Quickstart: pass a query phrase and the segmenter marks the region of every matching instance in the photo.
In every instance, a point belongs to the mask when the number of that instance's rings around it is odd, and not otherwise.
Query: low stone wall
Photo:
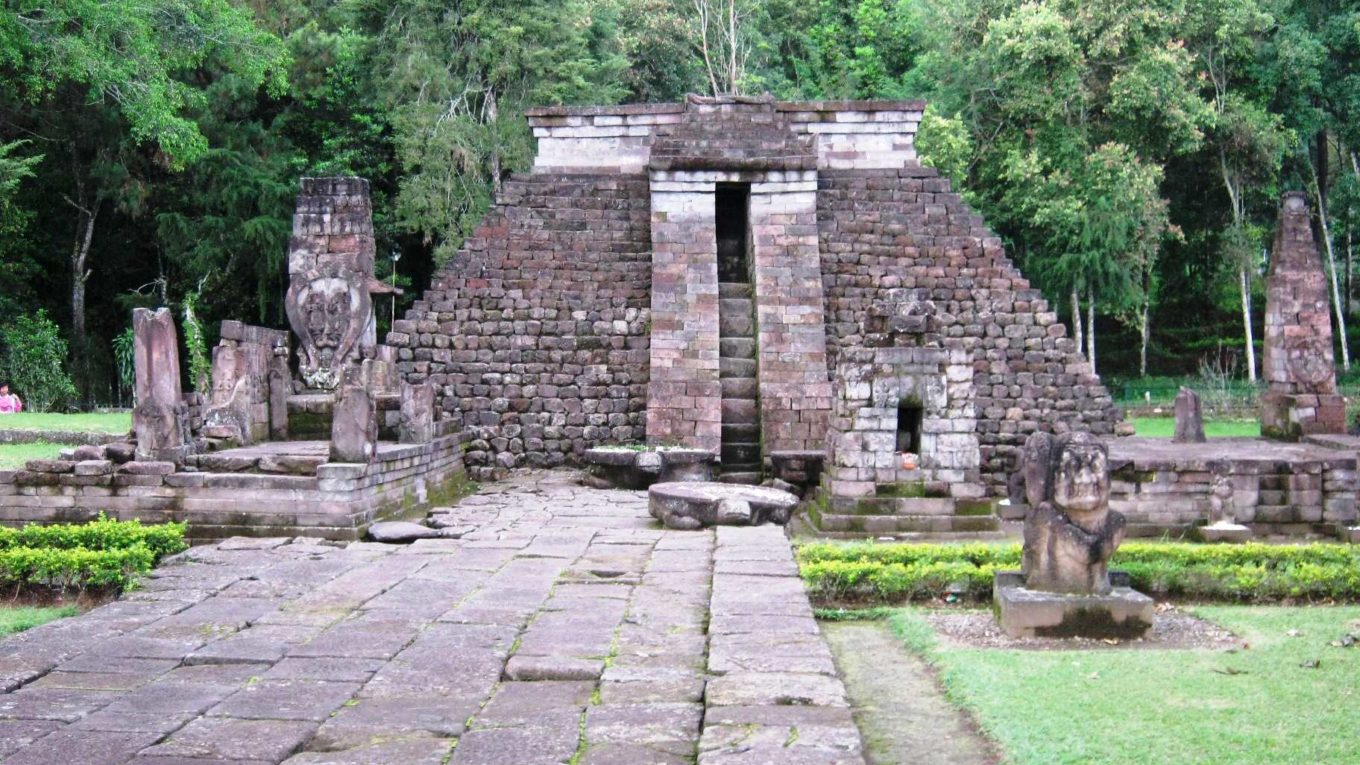
[[[1358,520],[1356,493],[1360,486],[1356,453],[1302,444],[1286,444],[1259,439],[1216,439],[1205,444],[1174,444],[1166,439],[1119,439],[1110,443],[1111,493],[1110,507],[1125,515],[1131,536],[1155,536],[1184,533],[1209,521],[1210,501],[1216,483],[1230,487],[1221,489],[1238,523],[1246,525],[1258,535],[1335,535]]]
[[[102,445],[125,439],[127,435],[85,431],[64,431],[17,429],[0,429],[0,444],[21,444],[45,442],[68,445]]]
[[[201,540],[234,536],[308,536],[351,541],[362,537],[368,524],[380,516],[427,504],[464,475],[462,452],[464,435],[448,435],[423,444],[380,444],[375,461],[366,464],[326,463],[317,466],[315,475],[197,472],[175,472],[173,462],[130,462],[119,466],[107,460],[70,461],[46,460],[31,462],[26,470],[0,471],[0,523],[13,526],[26,523],[79,522],[91,520],[101,512],[121,520],[139,519],[149,523],[176,521],[188,522],[190,539]]]

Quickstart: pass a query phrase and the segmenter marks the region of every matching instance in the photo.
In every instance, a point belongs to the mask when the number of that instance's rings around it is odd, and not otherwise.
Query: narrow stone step
[[[755,325],[750,313],[744,314],[721,314],[719,320],[720,338],[752,338],[755,334]]]
[[[755,359],[745,359],[725,357],[720,357],[720,378],[724,379],[733,378],[754,378],[757,374],[757,363]]]
[[[751,285],[747,283],[735,282],[723,282],[719,284],[719,299],[734,298],[751,298]]]
[[[760,472],[724,472],[716,478],[719,482],[736,484],[759,485],[762,479]]]
[[[721,447],[721,457],[723,465],[743,463],[760,463],[760,445],[756,443],[723,443]]]
[[[752,300],[749,298],[719,298],[719,309],[720,315],[743,315],[750,316],[753,312]]]
[[[760,434],[759,424],[740,424],[722,423],[722,442],[742,442],[749,443],[758,442]]]
[[[758,390],[758,381],[753,377],[729,377],[720,380],[723,398],[756,399]]]
[[[748,399],[722,399],[721,404],[721,422],[725,424],[747,424],[758,425],[758,411],[755,400]]]
[[[756,343],[754,339],[748,338],[720,338],[720,357],[755,360]]]

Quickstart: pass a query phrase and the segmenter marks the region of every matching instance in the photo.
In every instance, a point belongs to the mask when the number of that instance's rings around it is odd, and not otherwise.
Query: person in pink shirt
[[[0,384],[0,415],[18,413],[22,411],[23,405],[21,400],[18,395],[10,392],[7,384]]]

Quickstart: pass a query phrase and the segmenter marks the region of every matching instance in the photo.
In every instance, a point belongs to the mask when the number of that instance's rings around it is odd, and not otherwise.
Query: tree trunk
[[[1315,170],[1314,177],[1314,190],[1322,236],[1324,242],[1331,287],[1333,307],[1339,333],[1343,365],[1343,370],[1349,372],[1350,368],[1349,346],[1346,331],[1344,308],[1342,304],[1333,246],[1327,216],[1325,200],[1321,192],[1318,174]]]
[[[1096,374],[1096,335],[1094,307],[1095,303],[1094,295],[1093,291],[1088,290],[1087,299],[1087,308],[1086,335],[1088,360],[1091,367],[1092,374]]]
[[[1140,376],[1145,378],[1148,374],[1148,365],[1147,360],[1150,337],[1150,300],[1145,294],[1141,307],[1139,324],[1140,334],[1140,347],[1139,364]]]
[[[498,109],[496,95],[493,87],[488,86],[486,90],[485,115],[486,122],[492,131],[493,139],[490,154],[491,173],[493,186],[493,195],[499,195],[502,182],[502,166],[499,137],[495,135],[497,130]]]
[[[1082,353],[1084,341],[1083,337],[1082,316],[1078,289],[1073,287],[1070,294],[1073,331],[1073,337],[1078,353]]]
[[[1252,319],[1250,279],[1247,267],[1240,267],[1239,272],[1239,286],[1243,316],[1248,378],[1250,383],[1255,384],[1257,380]]]
[[[78,215],[76,231],[69,262],[71,272],[70,299],[72,322],[70,353],[72,357],[78,390],[82,404],[89,398],[89,370],[85,311],[86,299],[86,285],[91,272],[87,265],[98,212],[97,204],[91,206],[85,198],[84,182],[77,182],[77,200],[66,199],[77,209]]]

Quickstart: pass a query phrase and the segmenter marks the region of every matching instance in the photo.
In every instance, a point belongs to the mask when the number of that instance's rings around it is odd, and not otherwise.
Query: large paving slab
[[[648,516],[646,493],[580,488],[571,472],[535,472],[485,487],[448,514],[473,529],[458,539],[421,540],[407,546],[364,543],[336,546],[303,539],[232,539],[177,555],[119,601],[0,641],[0,757],[7,763],[69,763],[123,765],[450,763],[457,765],[629,765],[797,763],[862,765],[861,743],[845,693],[797,576],[789,543],[779,527],[666,530]]]

